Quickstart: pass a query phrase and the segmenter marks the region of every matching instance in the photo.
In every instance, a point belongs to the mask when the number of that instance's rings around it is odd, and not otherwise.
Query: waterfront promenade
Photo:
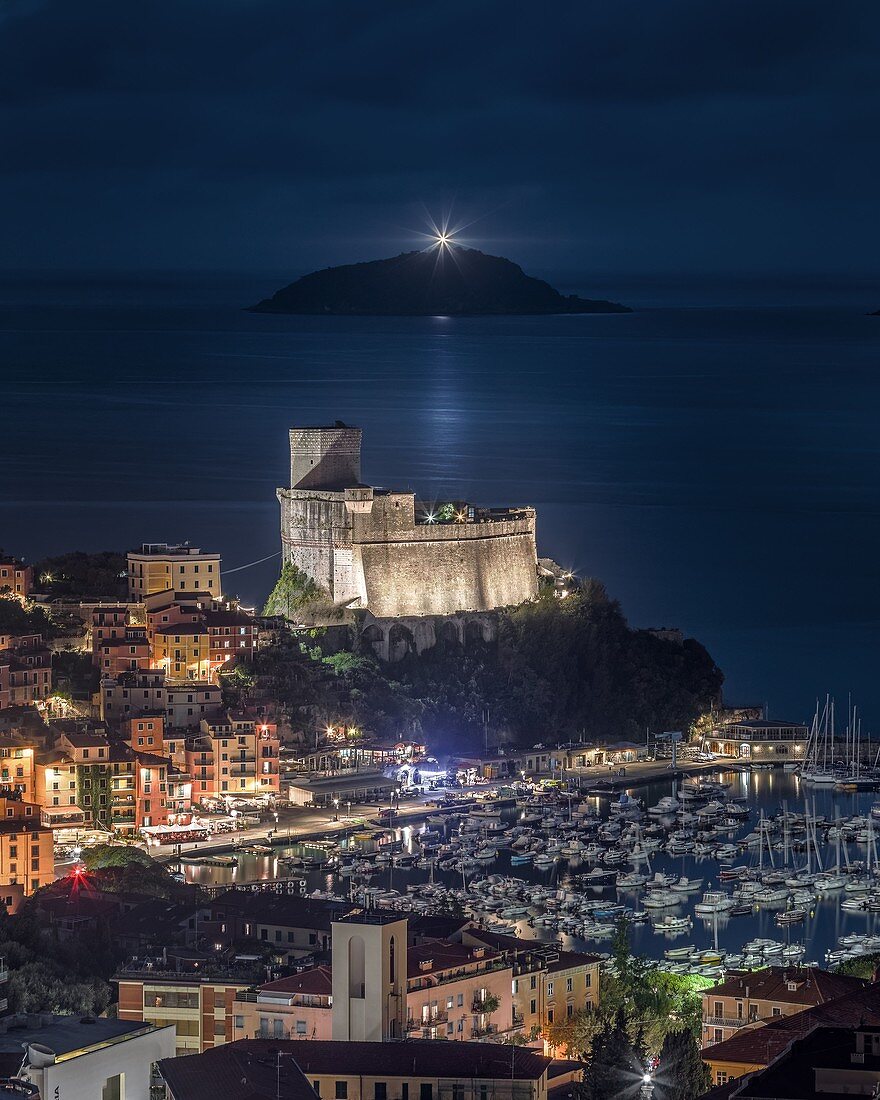
[[[277,825],[274,812],[266,811],[261,824],[191,844],[151,847],[146,849],[153,858],[162,863],[173,862],[179,854],[197,852],[204,855],[230,851],[241,845],[270,842],[280,847],[301,841],[339,835],[359,828],[387,824],[377,818],[384,804],[372,803],[352,807],[356,812],[336,815],[326,808],[284,806],[277,810]],[[720,758],[713,763],[689,762],[679,763],[673,776],[670,760],[644,761],[625,765],[623,776],[620,767],[608,768],[597,767],[565,773],[577,793],[586,796],[594,789],[603,792],[618,791],[684,776],[711,772],[740,762],[730,758]],[[442,805],[443,792],[426,792],[419,796],[402,801],[395,807],[394,824],[418,820],[430,813],[452,812],[462,804]],[[500,781],[456,789],[456,794],[469,796],[471,800],[504,783]]]

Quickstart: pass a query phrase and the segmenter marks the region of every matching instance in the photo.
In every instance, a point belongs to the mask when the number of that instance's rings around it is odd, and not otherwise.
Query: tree
[[[692,1032],[687,1029],[668,1032],[664,1039],[659,1058],[659,1063],[654,1075],[657,1100],[694,1100],[701,1095],[710,1087],[711,1079],[709,1068],[701,1058],[698,1043]]]
[[[584,1073],[582,1090],[585,1100],[612,1100],[631,1091],[641,1080],[645,1071],[644,1064],[639,1058],[628,1033],[626,1017],[622,1011],[618,1011],[611,1026],[598,1032],[593,1039],[589,1063]]]
[[[279,615],[289,619],[294,618],[296,613],[308,606],[327,599],[326,593],[310,577],[291,562],[285,562],[278,580],[263,609],[263,615]]]

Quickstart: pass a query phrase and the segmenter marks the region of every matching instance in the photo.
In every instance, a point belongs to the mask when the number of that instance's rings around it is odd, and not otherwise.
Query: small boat
[[[780,925],[787,925],[804,921],[806,917],[806,910],[796,908],[792,908],[776,914],[776,923]]]

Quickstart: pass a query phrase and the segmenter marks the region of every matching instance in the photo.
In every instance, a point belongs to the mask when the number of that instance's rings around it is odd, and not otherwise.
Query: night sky
[[[413,246],[426,209],[437,215],[453,204],[456,221],[477,220],[467,235],[480,247],[512,256],[537,272],[654,273],[870,274],[875,270],[880,234],[877,215],[880,4],[674,0],[561,3],[297,3],[290,0],[179,0],[141,4],[84,0],[5,0],[0,11],[0,270],[82,271],[163,269],[303,272],[317,266],[384,255]]]

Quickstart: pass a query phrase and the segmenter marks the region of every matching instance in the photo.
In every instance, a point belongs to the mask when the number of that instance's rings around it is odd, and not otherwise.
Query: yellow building
[[[208,680],[210,676],[210,655],[208,629],[202,622],[178,622],[155,629],[153,637],[152,667],[163,669],[167,678],[173,680]]]
[[[222,593],[221,580],[221,558],[219,553],[209,553],[188,545],[170,545],[163,543],[143,544],[141,551],[130,551],[127,556],[128,565],[129,599],[138,602],[153,593],[174,590],[192,593],[205,593],[219,599]]]

